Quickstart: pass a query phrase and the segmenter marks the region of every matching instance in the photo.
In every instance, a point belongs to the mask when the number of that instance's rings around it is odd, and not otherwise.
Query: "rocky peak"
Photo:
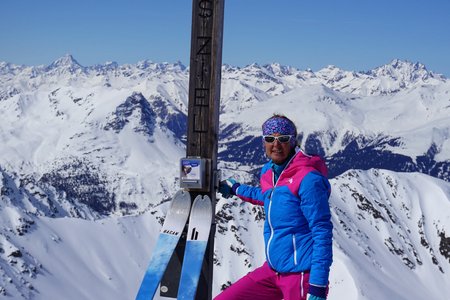
[[[46,70],[47,72],[51,72],[56,70],[60,71],[57,73],[68,73],[73,74],[77,73],[82,72],[84,71],[84,67],[79,64],[74,58],[71,54],[67,54],[66,55],[56,60],[47,67]]]
[[[373,70],[369,71],[368,74],[377,77],[386,77],[398,81],[398,80],[403,81],[412,82],[421,81],[419,80],[425,81],[431,78],[435,78],[440,80],[444,80],[443,76],[432,72],[427,70],[426,66],[419,62],[413,63],[406,60],[394,59],[388,64],[378,67]]]

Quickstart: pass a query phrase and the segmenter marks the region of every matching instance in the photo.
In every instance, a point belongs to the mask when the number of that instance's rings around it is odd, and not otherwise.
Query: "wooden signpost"
[[[212,202],[212,210],[213,216],[208,244],[206,251],[196,297],[197,300],[208,300],[212,298],[212,283],[215,225],[214,219],[217,179],[217,162],[219,119],[222,54],[224,7],[224,0],[193,0],[189,87],[188,122],[186,156],[200,158],[205,160],[205,166],[204,183],[202,188],[189,189],[193,199],[198,195],[208,195]],[[186,239],[186,233],[184,233],[179,242],[161,282],[160,293],[161,297],[177,298],[178,286]]]

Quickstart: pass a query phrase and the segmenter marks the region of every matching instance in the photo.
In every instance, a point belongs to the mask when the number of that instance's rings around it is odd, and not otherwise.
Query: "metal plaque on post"
[[[182,158],[180,161],[180,187],[187,189],[197,189],[201,190],[205,188],[205,170],[206,160],[201,158],[191,157],[186,158]]]

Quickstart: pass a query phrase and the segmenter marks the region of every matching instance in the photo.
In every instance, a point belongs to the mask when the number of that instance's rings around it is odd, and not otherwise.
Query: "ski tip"
[[[197,195],[195,199],[194,198],[194,202],[198,201],[203,202],[211,202],[211,200],[209,196],[207,195]]]
[[[190,198],[190,194],[189,191],[181,189],[182,190],[178,190],[174,196],[175,197],[184,197],[189,196]]]
[[[201,198],[203,200],[207,200],[205,199],[211,200],[209,196],[205,194],[206,195],[197,195],[195,199]]]
[[[184,190],[180,190],[176,192],[176,193],[173,197],[171,203],[171,210],[175,209],[185,211],[186,211],[188,214],[191,206],[191,196],[189,192]]]
[[[192,205],[193,209],[194,207],[211,210],[212,208],[211,200],[209,196],[207,195],[198,195],[194,200]]]

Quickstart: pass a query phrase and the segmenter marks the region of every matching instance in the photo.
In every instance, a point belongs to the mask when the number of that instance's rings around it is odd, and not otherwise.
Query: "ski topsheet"
[[[153,299],[155,293],[170,259],[172,254],[174,251],[184,228],[189,214],[191,203],[191,198],[189,192],[183,191],[178,191],[173,198],[165,220],[152,254],[151,259],[141,284],[140,288],[136,297],[136,300],[148,300]]]
[[[203,196],[199,195],[195,199],[193,203],[189,220],[189,225],[185,250],[177,299],[194,299],[196,294],[197,287],[201,271],[201,269],[208,240],[211,226],[212,216],[212,206],[210,198],[206,195]]]

